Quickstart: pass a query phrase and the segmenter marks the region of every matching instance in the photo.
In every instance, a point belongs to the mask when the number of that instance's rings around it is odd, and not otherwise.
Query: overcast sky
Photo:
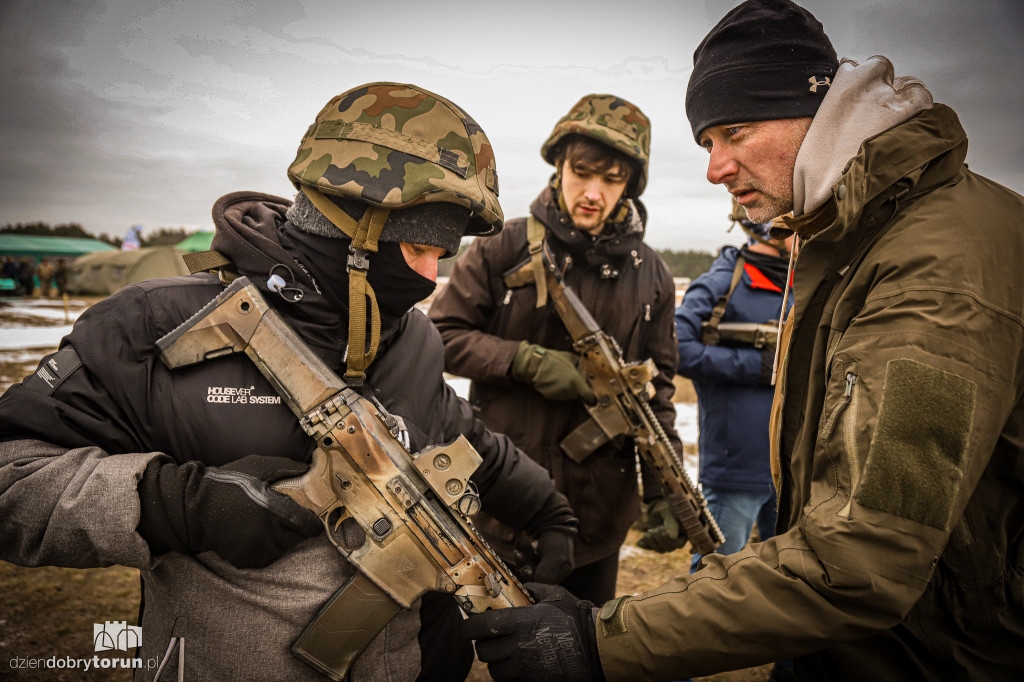
[[[486,131],[495,148],[505,217],[522,216],[551,173],[538,151],[553,125],[584,93],[614,93],[639,105],[653,122],[650,181],[643,198],[649,209],[648,242],[657,248],[714,250],[724,243],[740,243],[738,230],[727,235],[729,199],[723,188],[706,183],[706,154],[694,144],[682,106],[695,46],[737,0],[662,1],[628,0],[476,2],[422,1],[85,0],[81,1],[1,0],[0,11],[0,224],[21,222],[80,223],[91,232],[120,236],[134,223],[144,224],[144,234],[160,227],[210,229],[210,207],[219,196],[243,188],[291,197],[295,194],[285,175],[302,134],[322,106],[334,95],[370,81],[407,81],[441,94],[467,110]],[[899,74],[921,77],[936,98],[956,109],[971,139],[968,161],[972,168],[1020,192],[1024,186],[1024,137],[1017,122],[1024,117],[1024,4],[1016,0],[806,0],[802,3],[820,19],[841,57],[889,56]]]

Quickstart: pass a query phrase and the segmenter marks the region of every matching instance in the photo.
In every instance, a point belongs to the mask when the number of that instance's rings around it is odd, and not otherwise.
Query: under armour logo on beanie
[[[811,76],[808,80],[811,84],[809,91],[816,94],[818,87],[827,87],[831,85],[831,78],[829,77],[820,78],[817,76]]]
[[[811,13],[788,0],[748,0],[727,14],[706,36],[694,53],[694,65],[688,85],[685,106],[695,140],[707,128],[722,124],[814,116],[838,67],[837,55],[821,24]]]

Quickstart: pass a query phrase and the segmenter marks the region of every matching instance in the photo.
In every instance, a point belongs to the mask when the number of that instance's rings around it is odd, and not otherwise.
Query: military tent
[[[183,252],[173,247],[149,247],[136,250],[103,252],[97,252],[81,256],[73,263],[67,287],[69,293],[80,295],[108,295],[127,285],[148,279],[189,274],[182,259]]]
[[[211,231],[200,231],[192,234],[180,242],[174,245],[175,248],[185,251],[194,252],[209,250],[214,233]]]
[[[112,251],[116,248],[97,239],[2,233],[0,237],[0,255],[23,256],[33,256],[37,261],[43,257],[75,257],[83,254],[101,251]]]

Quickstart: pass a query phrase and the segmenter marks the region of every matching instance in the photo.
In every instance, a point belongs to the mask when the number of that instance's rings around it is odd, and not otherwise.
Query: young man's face
[[[793,210],[793,175],[796,156],[812,119],[807,117],[721,125],[706,129],[700,136],[700,143],[710,154],[707,177],[711,183],[724,185],[746,211],[748,218],[755,223],[765,222]]]
[[[436,283],[439,259],[444,255],[445,250],[439,247],[401,242],[400,245],[402,253],[409,267],[422,276]]]
[[[601,232],[606,221],[625,191],[628,179],[628,172],[618,164],[604,171],[600,171],[584,162],[572,163],[567,159],[562,162],[561,175],[561,190],[564,201],[575,227],[590,234],[597,234]]]

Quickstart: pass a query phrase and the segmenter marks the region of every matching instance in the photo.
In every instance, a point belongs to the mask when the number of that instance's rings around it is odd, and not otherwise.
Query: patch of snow
[[[0,327],[0,350],[11,350],[35,348],[47,348],[56,349],[61,339],[71,331],[72,325],[62,325],[51,327]]]
[[[4,350],[0,351],[0,363],[15,364],[21,364],[39,360],[42,356],[46,354],[46,349],[16,349],[12,350]]]
[[[464,399],[468,400],[470,384],[470,380],[465,378],[451,375],[446,373],[444,377],[446,381],[455,391],[458,396]]]
[[[16,306],[7,306],[2,309],[6,313],[28,317],[40,318],[48,320],[65,321],[65,313],[63,308],[41,307],[29,307],[22,305]],[[70,322],[74,322],[80,315],[84,309],[73,309],[69,308],[67,318]]]
[[[643,549],[633,544],[625,543],[619,547],[619,561],[638,556],[646,556],[657,555],[657,552]]]
[[[673,403],[676,410],[675,428],[680,438],[684,444],[696,445],[698,440],[699,433],[698,412],[696,403]]]

